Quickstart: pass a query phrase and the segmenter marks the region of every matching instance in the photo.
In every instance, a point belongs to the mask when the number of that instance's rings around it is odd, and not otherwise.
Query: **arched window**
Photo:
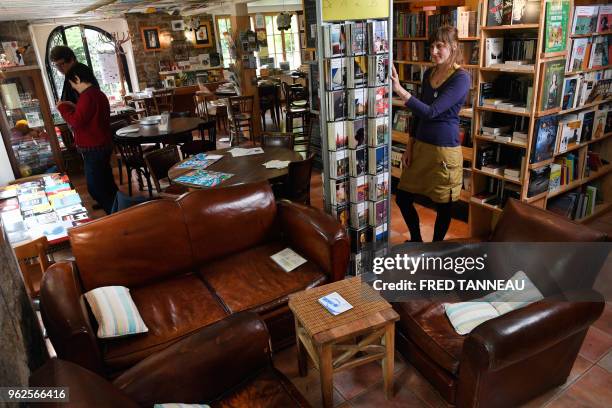
[[[97,27],[86,25],[74,25],[70,26],[59,26],[52,31],[47,42],[45,62],[48,75],[54,96],[57,100],[61,96],[64,83],[64,76],[53,67],[49,59],[49,55],[52,48],[58,45],[65,45],[71,48],[77,57],[77,61],[87,65],[92,69],[100,85],[101,89],[111,100],[120,98],[121,85],[118,73],[118,64],[114,48],[111,44],[105,41],[111,39],[110,34]],[[125,81],[124,86],[127,91],[132,92],[131,82],[125,55],[120,54],[119,59],[123,67]]]

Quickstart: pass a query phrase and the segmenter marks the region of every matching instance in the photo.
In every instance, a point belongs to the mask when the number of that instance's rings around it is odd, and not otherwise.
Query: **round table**
[[[177,141],[177,137],[185,136],[179,142],[188,140],[192,140],[191,132],[199,127],[204,121],[199,118],[188,117],[186,118],[174,118],[170,119],[169,125],[167,130],[160,130],[158,125],[146,126],[142,126],[137,123],[120,129],[117,132],[114,136],[116,140],[125,142],[146,143],[162,143],[173,144]],[[125,129],[138,129],[138,131],[123,134],[119,134]]]
[[[264,147],[264,153],[249,156],[233,157],[229,152],[230,148],[221,149],[207,152],[206,155],[221,155],[225,156],[205,169],[220,172],[233,174],[234,175],[215,187],[222,187],[274,179],[285,176],[288,172],[288,168],[278,169],[268,169],[262,164],[271,160],[294,161],[302,160],[302,156],[293,150],[281,147]],[[176,178],[193,170],[194,169],[176,168],[180,163],[173,166],[168,172],[168,176],[173,183],[179,184],[193,188],[207,188],[199,186],[177,182]]]

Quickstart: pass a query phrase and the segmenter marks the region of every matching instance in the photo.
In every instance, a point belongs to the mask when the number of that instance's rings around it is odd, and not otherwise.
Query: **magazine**
[[[177,182],[195,185],[205,187],[213,187],[232,177],[233,174],[210,171],[197,169],[193,171],[189,172],[184,175],[178,177],[175,181]]]

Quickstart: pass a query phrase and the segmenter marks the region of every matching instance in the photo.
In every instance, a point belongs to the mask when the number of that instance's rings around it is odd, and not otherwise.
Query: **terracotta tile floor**
[[[609,302],[603,315],[590,329],[573,369],[567,382],[525,405],[531,407],[612,407],[612,303]],[[339,407],[447,407],[444,400],[416,369],[407,363],[397,353],[396,358],[395,387],[395,397],[389,401],[385,400],[382,391],[382,375],[378,362],[334,375],[334,406]],[[320,383],[317,370],[311,367],[308,376],[301,378],[298,374],[295,347],[279,351],[274,357],[274,364],[288,376],[314,407],[321,407]],[[392,199],[391,226],[391,244],[397,244],[409,239],[407,230],[397,206]],[[432,241],[435,211],[417,204],[417,209],[421,222],[422,235],[425,241]],[[103,216],[103,211],[91,209],[92,200],[87,193],[85,181],[83,175],[75,174],[70,177],[94,219]],[[313,172],[311,188],[312,206],[322,208],[323,204],[322,180],[319,172]],[[446,238],[466,237],[469,233],[467,223],[453,219]],[[71,255],[68,253],[56,254],[56,260]],[[124,182],[120,189],[127,194],[127,186]],[[146,192],[139,192],[134,181],[136,194],[146,195]],[[117,168],[114,173],[118,181]]]

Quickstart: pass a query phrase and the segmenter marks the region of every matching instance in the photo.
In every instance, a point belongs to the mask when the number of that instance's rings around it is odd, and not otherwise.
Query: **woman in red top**
[[[83,64],[77,62],[69,71],[66,76],[70,84],[80,95],[76,105],[71,102],[61,101],[57,103],[57,108],[66,122],[72,127],[76,146],[83,158],[88,190],[93,199],[102,207],[108,215],[111,211],[117,190],[110,163],[112,151],[112,138],[110,128],[110,106],[106,95],[95,85],[96,81],[93,73],[90,68]]]

